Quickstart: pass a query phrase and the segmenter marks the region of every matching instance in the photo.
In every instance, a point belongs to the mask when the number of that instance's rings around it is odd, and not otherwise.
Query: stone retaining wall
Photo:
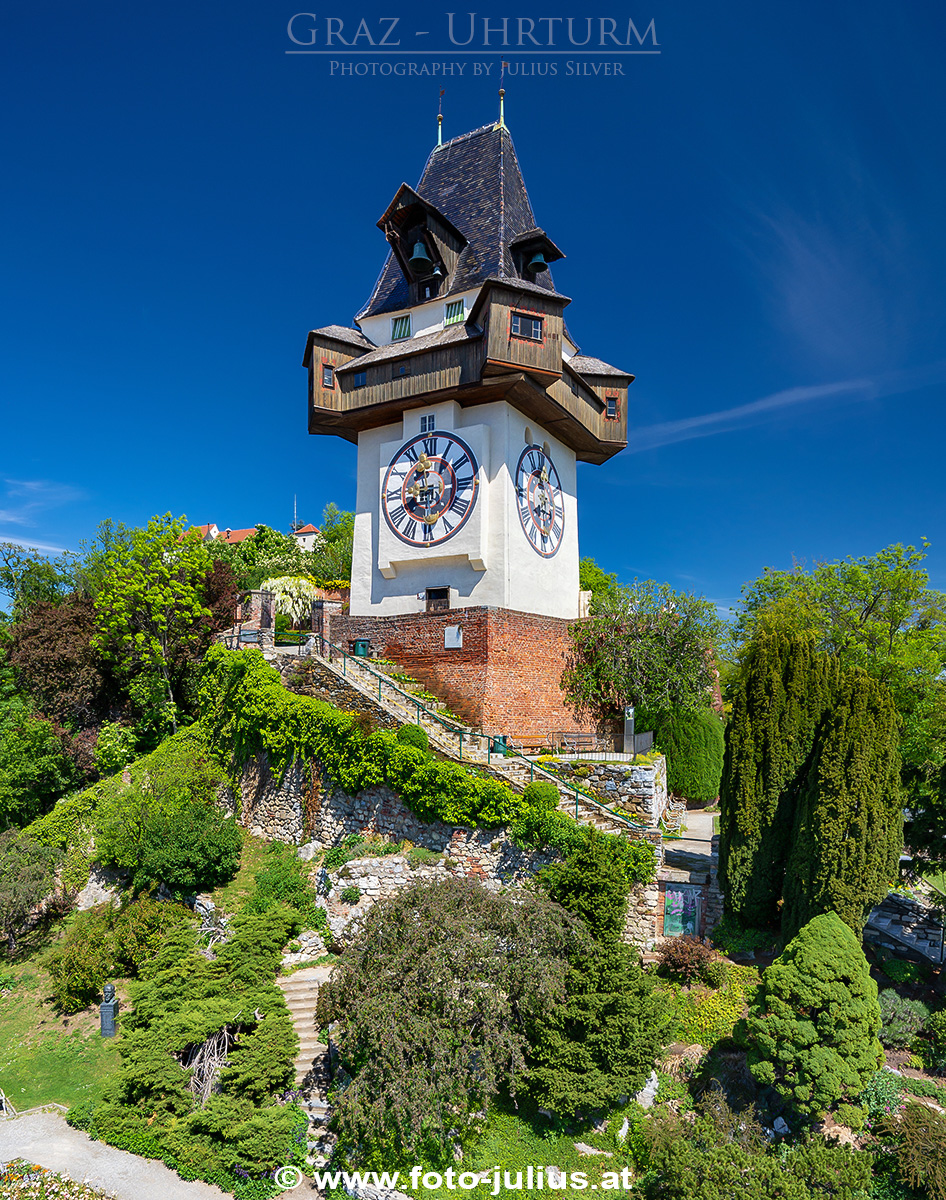
[[[656,828],[663,816],[668,803],[666,764],[665,756],[657,755],[652,762],[642,763],[620,762],[561,762],[550,767],[567,783],[576,783],[593,791],[605,805]]]
[[[412,869],[405,855],[373,856],[346,864],[345,875],[333,880],[323,902],[333,932],[338,936],[374,902],[422,879],[472,876],[491,889],[521,886],[529,877],[558,858],[556,851],[524,851],[514,846],[503,829],[470,829],[435,821],[421,821],[388,786],[376,786],[352,796],[308,766],[295,762],[280,783],[275,779],[265,754],[246,763],[241,775],[239,801],[231,797],[234,810],[240,813],[241,824],[256,836],[299,846],[300,856],[308,860],[352,834],[410,843],[443,856],[438,863],[419,864]],[[635,888],[630,899],[625,940],[645,950],[655,941],[658,904],[657,884]],[[357,905],[344,905],[339,894],[343,886],[358,886],[364,895]]]

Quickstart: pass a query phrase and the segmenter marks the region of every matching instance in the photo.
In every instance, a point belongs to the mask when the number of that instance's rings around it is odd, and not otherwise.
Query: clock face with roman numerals
[[[538,445],[527,445],[520,456],[517,466],[515,480],[517,506],[522,527],[533,549],[543,557],[551,557],[556,554],[561,544],[565,524],[564,501],[558,473],[547,451]]]
[[[382,509],[385,521],[397,538],[411,546],[424,547],[443,543],[459,531],[472,513],[478,494],[478,465],[470,447],[453,433],[430,431],[411,439],[396,454],[385,473],[382,489]]]

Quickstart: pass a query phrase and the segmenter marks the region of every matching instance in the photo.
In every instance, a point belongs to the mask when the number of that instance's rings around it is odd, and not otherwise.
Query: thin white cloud
[[[682,441],[729,432],[760,423],[773,414],[817,400],[872,399],[886,396],[903,394],[946,381],[946,362],[940,362],[913,369],[888,373],[871,378],[855,379],[826,384],[795,387],[731,408],[629,430],[629,451],[637,453]]]
[[[36,524],[36,518],[49,511],[75,502],[83,497],[84,493],[70,485],[46,480],[19,480],[4,478],[2,482],[4,494],[0,500],[0,525],[32,526]]]
[[[70,552],[65,548],[31,540],[24,540],[19,536],[7,535],[0,532],[0,542],[8,542],[26,549],[48,553],[61,554]]]

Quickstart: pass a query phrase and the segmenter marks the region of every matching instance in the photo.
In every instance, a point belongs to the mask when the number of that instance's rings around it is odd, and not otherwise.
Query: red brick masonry
[[[594,726],[579,722],[567,706],[559,686],[565,660],[570,621],[493,607],[471,607],[437,613],[375,618],[332,614],[328,638],[345,649],[355,638],[367,638],[376,649],[418,680],[468,724],[487,733],[544,737],[549,731],[572,730],[594,732]],[[444,649],[444,630],[451,625],[462,629],[462,649]]]

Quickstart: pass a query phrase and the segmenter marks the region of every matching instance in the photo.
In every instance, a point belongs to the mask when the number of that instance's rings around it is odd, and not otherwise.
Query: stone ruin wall
[[[418,819],[388,786],[375,786],[350,797],[338,785],[324,779],[317,766],[295,761],[280,782],[275,778],[265,755],[247,762],[240,777],[240,797],[229,796],[228,805],[251,834],[269,840],[279,840],[299,847],[300,856],[309,859],[352,834],[409,842],[441,856],[439,861],[410,866],[405,854],[367,857],[347,863],[337,884],[323,899],[333,933],[337,936],[379,899],[383,899],[418,881],[471,876],[492,890],[520,885],[559,856],[553,851],[523,851],[513,844],[504,830],[474,829]],[[654,945],[659,899],[657,883],[634,887],[629,904],[625,940],[645,951]],[[338,894],[344,886],[358,886],[363,896],[356,905],[343,904]],[[323,875],[322,891],[330,881]]]

